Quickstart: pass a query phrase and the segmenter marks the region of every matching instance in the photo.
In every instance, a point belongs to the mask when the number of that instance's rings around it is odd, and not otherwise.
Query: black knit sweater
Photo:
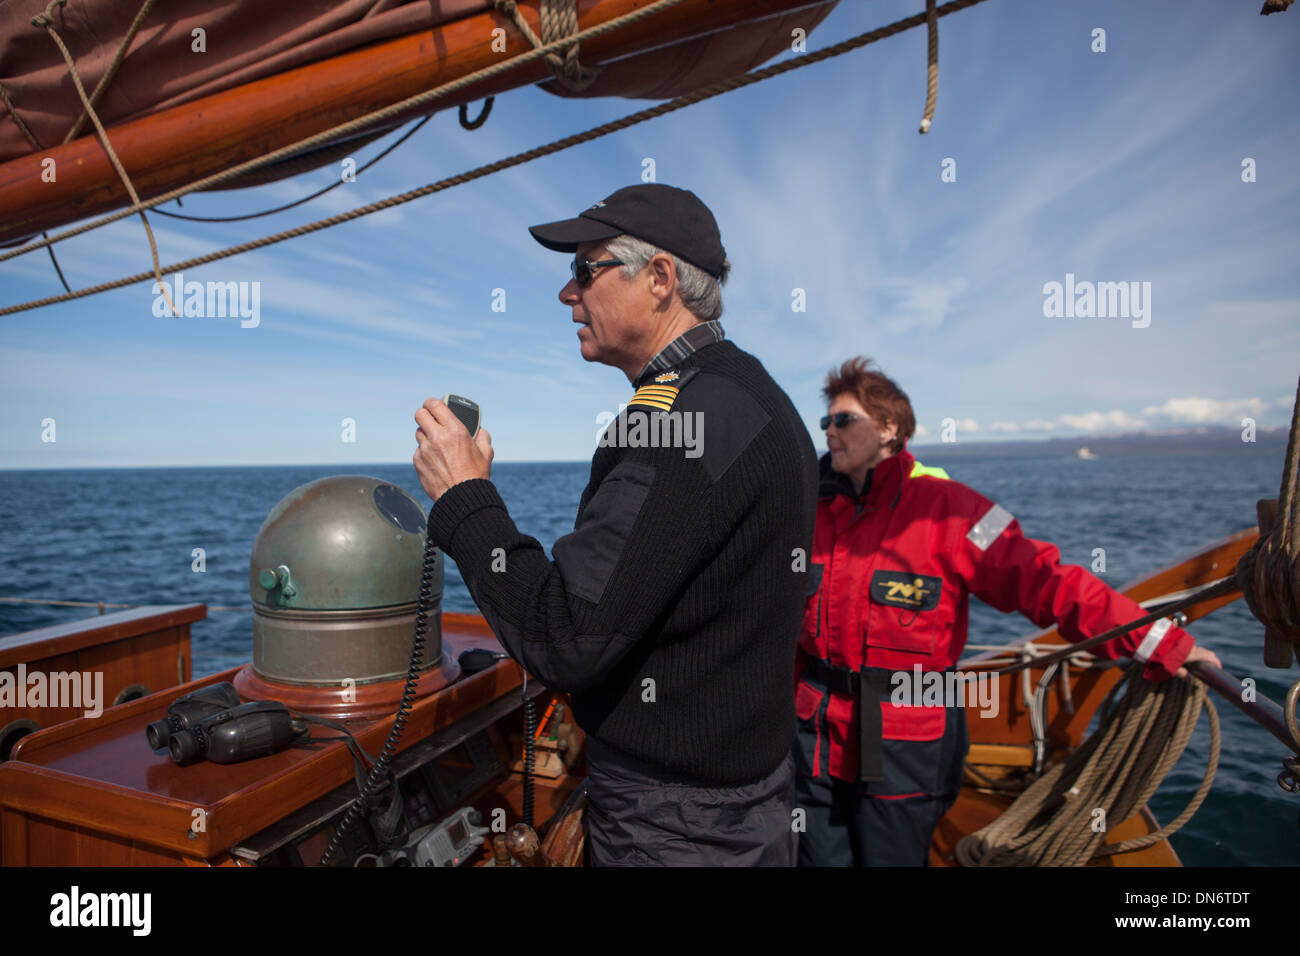
[[[789,752],[793,737],[792,674],[815,518],[818,470],[814,448],[792,404],[759,361],[727,340],[701,348],[675,366],[681,391],[671,398],[671,413],[691,414],[702,439],[697,448],[632,446],[634,431],[614,421],[605,435],[626,439],[597,449],[573,533],[556,541],[551,562],[536,539],[520,534],[491,481],[476,479],[454,485],[435,503],[429,518],[430,535],[456,563],[481,612],[511,655],[547,686],[572,693],[575,717],[587,734],[669,773],[724,785],[754,781],[773,771]],[[619,417],[658,414],[634,401]],[[645,374],[638,384],[653,384],[664,376]]]

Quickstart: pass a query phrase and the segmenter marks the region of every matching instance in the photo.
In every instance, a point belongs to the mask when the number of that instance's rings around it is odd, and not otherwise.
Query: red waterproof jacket
[[[1026,537],[1011,514],[962,483],[928,474],[905,449],[874,468],[867,493],[858,500],[847,477],[829,469],[830,454],[823,455],[810,581],[820,585],[808,595],[795,670],[796,711],[801,720],[813,719],[826,692],[803,677],[805,654],[854,672],[863,666],[911,672],[918,663],[924,672],[954,667],[966,643],[970,593],[1004,612],[1018,610],[1040,627],[1057,625],[1063,638],[1075,643],[1145,615],[1143,609],[1079,566],[1061,564],[1057,546]],[[1180,667],[1193,644],[1191,636],[1165,619],[1093,649],[1102,658],[1128,656],[1147,661],[1146,677],[1165,679]],[[830,735],[830,774],[842,780],[857,780],[859,752],[854,698],[832,691],[821,733]],[[897,707],[881,702],[883,739],[927,742],[943,736],[947,711],[941,706]]]

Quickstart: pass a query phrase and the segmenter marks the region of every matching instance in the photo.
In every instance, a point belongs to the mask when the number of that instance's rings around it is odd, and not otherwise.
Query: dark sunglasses
[[[862,417],[848,412],[840,412],[833,415],[823,416],[820,420],[820,428],[825,432],[833,422],[836,428],[842,429],[846,427],[852,422]]]
[[[580,288],[587,288],[594,279],[594,269],[609,266],[625,264],[622,260],[610,259],[593,262],[589,260],[579,258],[575,256],[574,260],[570,264],[573,277]]]

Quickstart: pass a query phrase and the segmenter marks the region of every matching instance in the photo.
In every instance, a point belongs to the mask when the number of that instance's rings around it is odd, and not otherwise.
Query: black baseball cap
[[[715,278],[720,278],[726,258],[717,224],[709,208],[692,192],[663,184],[650,183],[624,187],[580,213],[578,217],[529,227],[529,231],[540,244],[556,252],[575,252],[579,244],[609,239],[626,233],[667,251],[700,268]]]

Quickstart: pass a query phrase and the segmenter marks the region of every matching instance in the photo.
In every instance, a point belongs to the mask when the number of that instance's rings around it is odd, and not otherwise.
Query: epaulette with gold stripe
[[[670,410],[680,391],[698,372],[699,368],[692,368],[681,371],[671,370],[657,374],[635,391],[634,396],[629,400],[628,405],[639,405],[651,407],[665,412]]]

